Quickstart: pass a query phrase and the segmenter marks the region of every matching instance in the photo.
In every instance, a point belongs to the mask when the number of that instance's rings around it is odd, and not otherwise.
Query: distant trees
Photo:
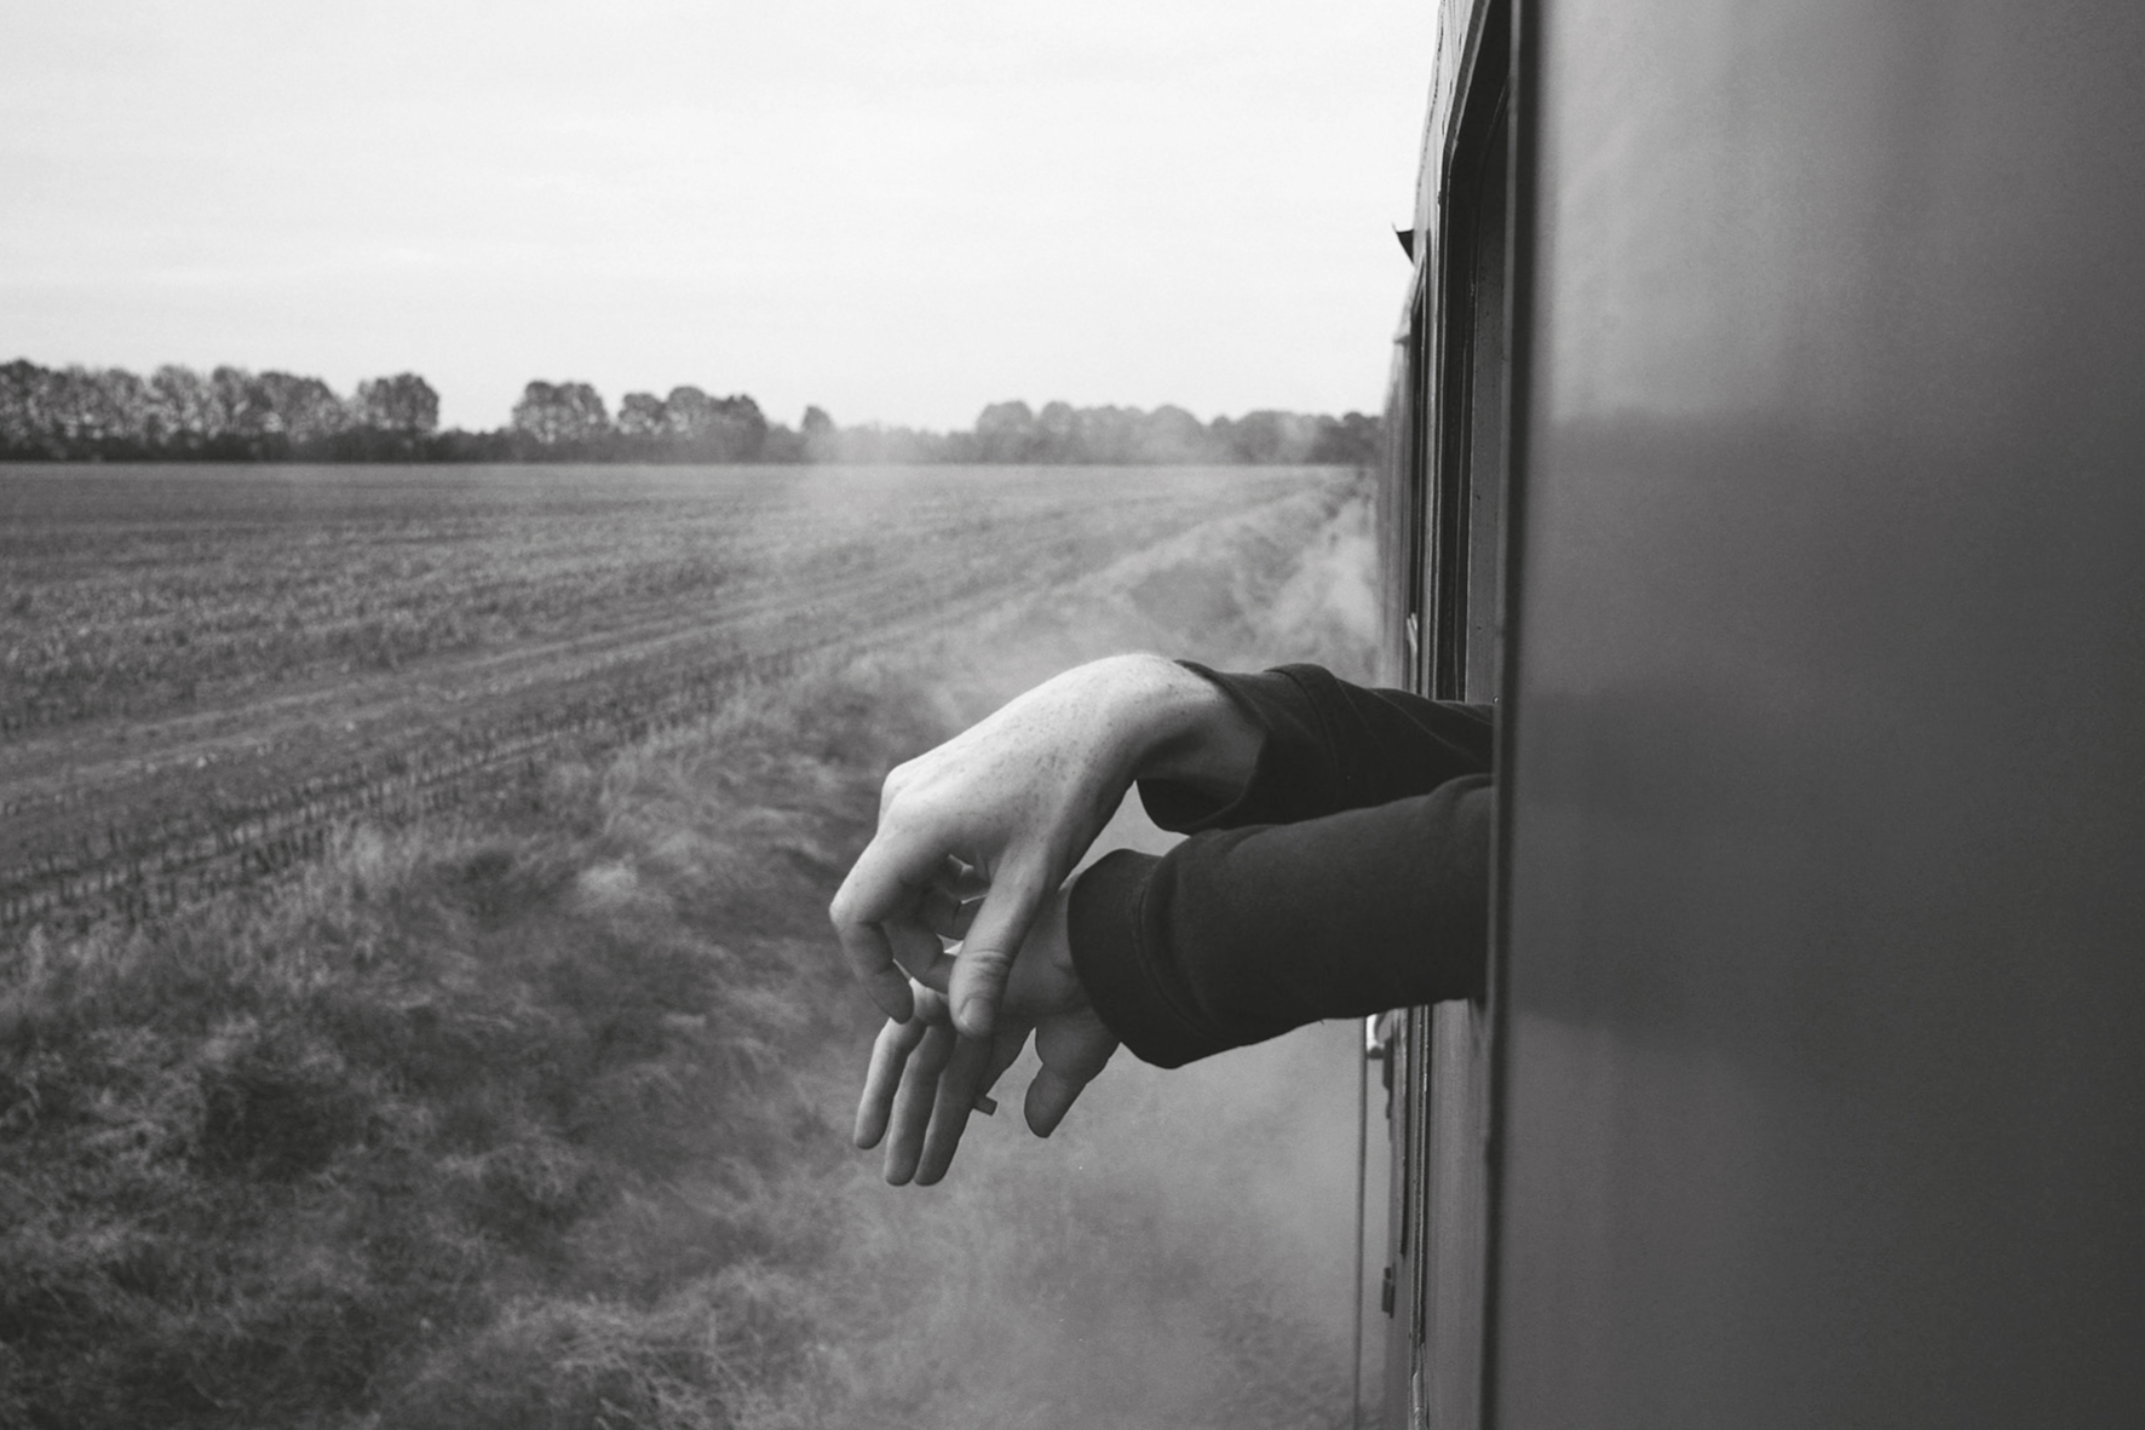
[[[146,430],[152,408],[146,384],[117,369],[101,372],[75,367],[52,371],[19,359],[0,368],[0,449],[25,455],[91,455],[126,439],[137,425]]]
[[[988,463],[1023,463],[1034,460],[1038,450],[1034,413],[1023,400],[990,404],[984,408],[975,423],[976,460]]]
[[[250,460],[294,457],[335,460],[357,457],[422,455],[413,442],[436,429],[438,397],[421,377],[407,373],[360,383],[357,396],[346,402],[319,378],[274,371],[258,373],[223,365],[206,375],[180,365],[163,365],[146,381],[123,369],[47,368],[20,359],[0,368],[0,457],[58,459],[163,457]]]
[[[413,373],[403,373],[389,377],[360,381],[352,404],[354,417],[359,424],[379,431],[419,435],[429,434],[437,430],[439,401],[437,394],[423,378]]]
[[[283,435],[294,446],[307,446],[351,426],[351,413],[322,379],[269,371],[249,380],[245,374],[232,369],[218,368],[214,377],[220,384],[228,373],[235,389],[249,405],[248,414],[261,436]]]
[[[986,405],[970,430],[947,432],[874,424],[843,428],[821,407],[807,406],[797,430],[770,421],[749,395],[713,396],[694,385],[624,395],[614,420],[601,394],[586,381],[529,381],[503,428],[490,432],[439,431],[439,396],[423,377],[407,372],[363,380],[346,400],[318,377],[220,366],[205,374],[180,365],[161,366],[146,380],[122,369],[58,368],[17,360],[0,367],[0,459],[172,459],[354,461],[617,461],[727,463],[1243,464],[1372,465],[1383,454],[1383,420],[1353,411],[1339,418],[1263,410],[1204,423],[1183,408],[1079,407],[1055,400],[1038,411],[1018,400]]]
[[[766,448],[772,428],[755,401],[747,395],[714,398],[696,386],[680,385],[661,398],[647,392],[627,393],[608,437],[591,424],[576,437],[552,437],[546,445],[577,440],[588,454],[618,460],[729,463],[796,458],[771,458]],[[583,411],[600,411],[601,401],[581,383],[555,388],[533,382],[515,414],[516,430],[533,430],[541,407],[533,408],[525,425],[523,408],[547,400],[563,407],[570,391]]]
[[[1384,454],[1385,431],[1382,417],[1351,411],[1338,419],[1322,416],[1318,418],[1316,433],[1305,460],[1310,464],[1371,466],[1380,461]]]
[[[532,380],[525,386],[523,396],[511,412],[510,429],[541,448],[583,449],[593,447],[614,431],[603,398],[586,382],[553,383]]]
[[[693,385],[674,387],[661,406],[663,425],[661,445],[666,454],[698,461],[729,462],[754,461],[760,457],[771,426],[752,397],[740,394],[715,399]]]
[[[632,440],[655,439],[664,435],[666,428],[664,403],[650,393],[628,393],[622,400],[616,424],[619,435]]]
[[[632,392],[623,397],[615,423],[608,415],[603,399],[587,382],[550,383],[530,382],[512,412],[510,430],[519,441],[522,456],[614,460],[730,463],[764,460],[771,427],[755,401],[746,394],[715,398],[695,386],[681,385],[662,398],[647,392]]]
[[[1372,465],[1382,456],[1383,420],[1356,412],[1339,419],[1265,410],[1203,424],[1184,408],[1166,405],[1151,411],[1117,406],[1079,408],[1063,402],[1048,403],[1038,412],[1019,400],[986,405],[971,431],[942,434],[878,427],[837,430],[829,422],[806,441],[813,461],[974,462],[996,464],[1136,465],[1231,464]],[[806,418],[826,418],[818,408],[811,408]]]
[[[164,365],[152,377],[149,385],[154,394],[151,420],[144,433],[152,445],[196,449],[221,433],[217,405],[208,381],[190,368],[175,365]]]

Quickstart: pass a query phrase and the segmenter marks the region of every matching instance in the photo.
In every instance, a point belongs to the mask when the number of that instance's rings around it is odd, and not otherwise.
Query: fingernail
[[[980,1094],[975,1098],[974,1109],[987,1116],[994,1116],[998,1107],[996,1100],[988,1094]]]
[[[980,996],[972,996],[962,1003],[960,1020],[963,1025],[963,1030],[973,1036],[981,1036],[992,1032],[992,1006],[989,1000]]]

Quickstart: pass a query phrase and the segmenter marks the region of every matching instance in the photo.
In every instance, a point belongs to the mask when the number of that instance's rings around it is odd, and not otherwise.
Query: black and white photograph
[[[11,0],[0,16],[0,1430],[1780,1430],[2145,1424],[2145,9],[2111,0],[1464,0],[713,3],[557,0]]]

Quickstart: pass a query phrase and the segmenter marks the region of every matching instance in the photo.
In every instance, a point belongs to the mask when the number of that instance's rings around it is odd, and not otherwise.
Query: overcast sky
[[[685,384],[754,395],[781,422],[816,402],[840,420],[964,427],[993,399],[1187,406],[1204,418],[1266,406],[1318,412],[1376,408],[1407,271],[1390,229],[1408,215],[1435,23],[1428,0],[798,0],[566,3],[561,0],[7,0],[0,7],[0,358],[150,369],[166,361],[318,374],[346,393],[362,377],[415,369],[439,389],[448,425],[499,426],[528,378],[593,381],[614,408],[623,392]]]

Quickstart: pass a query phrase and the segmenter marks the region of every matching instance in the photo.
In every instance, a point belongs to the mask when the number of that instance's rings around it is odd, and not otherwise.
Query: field
[[[509,793],[560,757],[588,757],[708,713],[744,679],[780,679],[809,654],[865,652],[1049,590],[1114,555],[1167,538],[1233,504],[1253,505],[1300,485],[1300,477],[1221,470],[1182,472],[739,468],[175,468],[0,468],[0,925],[167,908],[318,852],[329,830],[357,815],[380,823]]]
[[[1061,665],[1115,648],[1166,648],[1232,666],[1306,655],[1361,675],[1370,641],[1363,495],[1343,472],[637,470],[0,470],[6,907],[0,955],[0,1423],[42,1426],[1271,1426],[1346,1423],[1355,1082],[1351,1029],[1313,1030],[1167,1077],[1121,1057],[1047,1145],[1001,1117],[975,1128],[947,1187],[894,1192],[842,1134],[873,1016],[849,986],[824,928],[825,899],[865,836],[882,770]],[[1113,838],[1153,839],[1128,815]]]

